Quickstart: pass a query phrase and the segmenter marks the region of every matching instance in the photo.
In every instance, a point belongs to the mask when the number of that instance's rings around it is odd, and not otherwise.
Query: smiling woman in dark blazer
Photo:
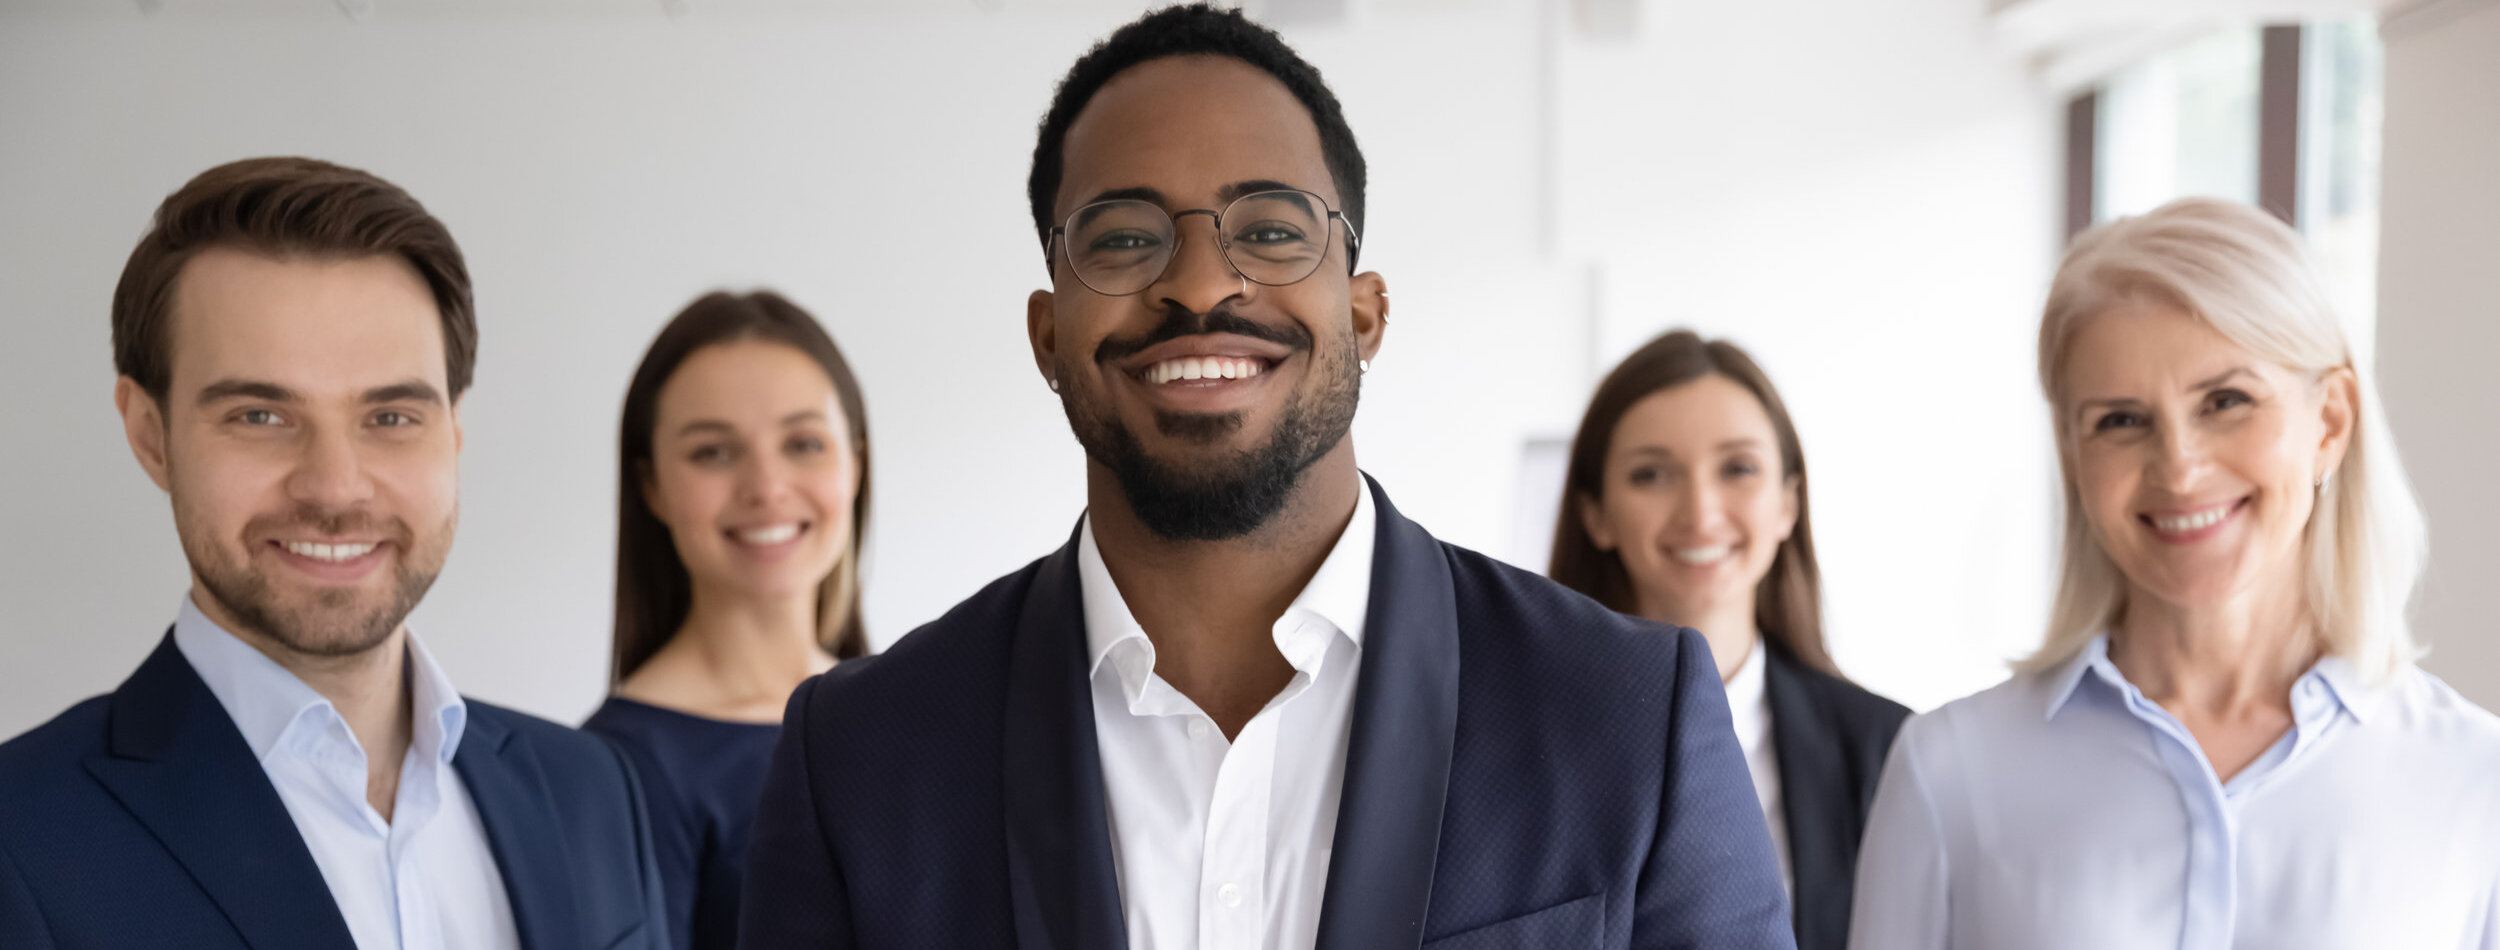
[[[1573,441],[1549,574],[1556,580],[1622,612],[1702,631],[1714,655],[1763,811],[1789,883],[1800,950],[1840,949],[1846,939],[1858,843],[1887,750],[1909,710],[1842,679],[1823,644],[1816,565],[1808,525],[1805,463],[1795,428],[1768,377],[1735,345],[1679,330],[1655,339],[1626,358],[1600,385]]]

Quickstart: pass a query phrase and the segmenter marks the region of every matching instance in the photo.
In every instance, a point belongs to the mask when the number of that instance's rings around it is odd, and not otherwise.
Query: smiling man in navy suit
[[[469,382],[476,335],[466,267],[447,230],[401,189],[363,172],[305,159],[252,159],[210,169],[167,198],[127,265],[112,308],[117,404],[133,455],[169,499],[192,577],[171,629],[127,682],[0,747],[0,945],[16,950],[165,947],[189,950],[556,950],[665,947],[666,935],[638,789],[621,758],[597,738],[461,697],[404,621],[443,567],[455,526],[460,399]]]
[[[977,594],[877,659],[847,663],[796,691],[758,820],[741,931],[744,947],[1380,950],[1391,948],[1790,948],[1777,869],[1710,655],[1698,634],[1627,619],[1550,582],[1434,540],[1358,470],[1349,432],[1362,376],[1383,342],[1390,304],[1382,276],[1358,270],[1365,165],[1336,101],[1311,65],[1237,11],[1191,5],[1157,11],[1122,29],[1074,65],[1042,124],[1030,185],[1033,218],[1053,287],[1030,296],[1026,323],[1034,359],[1088,455],[1088,510],[1066,546]]]

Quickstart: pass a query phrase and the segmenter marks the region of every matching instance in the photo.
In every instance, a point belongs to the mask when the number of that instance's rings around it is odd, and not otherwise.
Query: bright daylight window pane
[[[2258,27],[2216,32],[2118,72],[2102,88],[2096,142],[2096,221],[2145,212],[2175,198],[2194,195],[2218,197],[2253,204],[2257,198],[2258,111],[2262,48]]]
[[[2382,48],[2373,18],[2365,16],[2310,25],[2304,35],[2299,222],[2325,271],[2339,312],[2365,363],[2374,337],[2382,116]]]

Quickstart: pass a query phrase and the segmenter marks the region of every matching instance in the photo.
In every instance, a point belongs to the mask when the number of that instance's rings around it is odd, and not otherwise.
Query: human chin
[[[419,536],[395,521],[377,542],[365,543],[326,544],[270,536],[301,532],[249,530],[240,549],[208,543],[205,532],[182,530],[182,542],[200,585],[233,622],[296,653],[315,656],[349,656],[368,652],[388,640],[430,588],[439,573],[450,543],[454,521],[447,518],[439,530]]]

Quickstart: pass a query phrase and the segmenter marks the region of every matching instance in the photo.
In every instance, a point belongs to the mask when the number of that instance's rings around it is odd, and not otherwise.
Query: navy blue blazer
[[[87,701],[0,747],[0,945],[12,950],[244,950],[355,950],[352,937],[307,846],[244,738],[168,636],[117,692]],[[666,924],[639,787],[619,754],[601,739],[470,699],[467,723],[452,762],[478,808],[526,950],[666,949]]]
[[[1438,541],[1400,515],[1374,485],[1379,527],[1342,796],[1317,941],[1322,950],[1565,948],[1792,948],[1782,883],[1713,663],[1699,634],[1624,617],[1545,579]],[[1084,621],[1073,544],[993,584],[875,659],[849,661],[795,691],[756,823],[740,930],[742,948],[1095,950],[1126,947],[1086,673]]]

